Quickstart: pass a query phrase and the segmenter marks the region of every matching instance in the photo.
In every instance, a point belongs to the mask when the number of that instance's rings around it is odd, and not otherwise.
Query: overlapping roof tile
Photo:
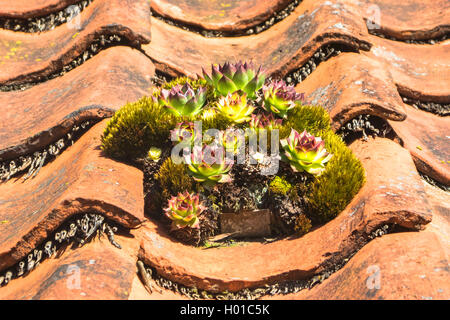
[[[77,214],[93,212],[101,214],[127,228],[135,228],[144,220],[142,183],[143,173],[138,169],[105,157],[100,149],[100,137],[105,125],[105,120],[95,126],[75,144],[69,148],[52,162],[41,169],[40,174],[25,183],[13,179],[0,185],[0,220],[6,223],[0,224],[0,240],[2,244],[0,254],[0,269],[4,270],[25,257],[37,247],[48,239],[53,232],[67,219]]]
[[[386,0],[223,1],[219,2],[157,0],[153,1],[95,0],[82,10],[77,23],[63,24],[40,33],[0,29],[0,161],[0,180],[4,164],[47,148],[75,127],[90,121],[85,133],[62,153],[39,166],[39,174],[25,181],[20,174],[0,184],[0,277],[48,240],[61,225],[80,214],[96,213],[126,229],[135,228],[126,235],[119,233],[116,240],[122,245],[122,251],[106,240],[92,241],[79,248],[69,248],[41,262],[38,268],[0,288],[0,299],[177,299],[186,297],[166,289],[155,288],[151,293],[144,286],[135,263],[140,260],[167,281],[212,292],[250,290],[266,285],[306,280],[315,287],[274,297],[296,299],[448,299],[449,194],[424,181],[418,172],[445,189],[450,183],[448,117],[417,109],[407,103],[409,99],[438,104],[444,109],[450,102],[450,77],[449,2],[442,0],[428,2],[409,0],[396,3]],[[100,137],[110,116],[122,105],[149,93],[155,76],[197,75],[205,65],[227,61],[249,60],[262,65],[270,76],[289,78],[299,92],[304,92],[308,103],[321,104],[330,112],[334,131],[361,114],[380,117],[393,131],[395,138],[379,137],[355,140],[349,145],[366,169],[367,182],[350,204],[335,219],[300,238],[288,238],[269,243],[254,242],[234,247],[203,249],[186,246],[172,239],[158,223],[144,217],[143,174],[138,168],[105,157],[100,149]],[[27,19],[53,14],[80,1],[74,0],[0,0],[0,19]],[[67,282],[76,270],[80,271],[83,289],[67,290]],[[288,7],[281,20],[273,17]]]
[[[278,281],[310,278],[315,274],[325,271],[331,266],[339,263],[364,244],[368,236],[377,229],[385,225],[394,224],[410,229],[418,230],[431,221],[431,212],[420,177],[416,171],[410,154],[397,144],[387,139],[377,139],[368,143],[355,142],[351,147],[362,161],[366,169],[368,182],[343,212],[332,221],[300,238],[282,240],[267,244],[261,243],[250,244],[243,247],[235,247],[203,250],[178,243],[173,240],[156,224],[149,222],[140,229],[144,234],[140,256],[145,263],[154,268],[165,277],[181,284],[211,291],[236,291]]]

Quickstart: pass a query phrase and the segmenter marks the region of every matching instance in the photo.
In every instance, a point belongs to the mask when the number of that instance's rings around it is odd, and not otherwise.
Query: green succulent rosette
[[[282,79],[278,81],[274,81],[262,87],[264,98],[262,107],[267,111],[281,118],[286,118],[289,110],[295,107],[296,102],[303,100],[303,94],[296,93],[294,86],[286,84]]]
[[[256,98],[256,93],[264,84],[266,77],[261,68],[256,69],[252,62],[248,63],[236,62],[238,63],[231,63],[227,62],[223,65],[212,65],[211,76],[209,76],[203,68],[203,77],[213,88],[214,86],[216,92],[223,96],[225,96],[230,93],[240,90],[246,93],[250,99]]]
[[[200,201],[199,194],[192,194],[187,191],[183,193],[179,193],[177,196],[173,196],[168,202],[168,206],[164,210],[165,215],[172,220],[172,225],[174,229],[178,229],[186,227],[199,228],[200,226],[198,217],[206,208]]]
[[[188,173],[197,181],[202,183],[207,187],[212,187],[218,183],[223,183],[232,181],[229,173],[233,165],[233,162],[227,162],[224,149],[222,146],[214,145],[211,146],[207,145],[202,148],[197,146],[193,148],[193,151],[190,156],[186,156],[185,160],[188,165]]]
[[[331,159],[332,155],[327,152],[324,146],[325,142],[319,137],[315,137],[304,131],[300,134],[294,129],[292,129],[289,137],[280,141],[281,145],[285,152],[283,158],[283,159],[289,163],[294,172],[301,172],[305,171],[314,175],[320,175],[325,169],[325,164]]]
[[[251,115],[256,108],[249,104],[248,105],[246,93],[234,92],[220,98],[216,105],[217,111],[231,121],[235,123],[240,123],[247,122],[251,120]]]
[[[189,83],[185,83],[183,86],[180,84],[176,85],[170,89],[162,89],[158,98],[157,98],[159,103],[166,108],[167,111],[177,116],[187,116],[189,117],[194,116],[200,113],[206,101],[206,93],[207,89],[204,87],[200,87],[196,90],[193,89]]]

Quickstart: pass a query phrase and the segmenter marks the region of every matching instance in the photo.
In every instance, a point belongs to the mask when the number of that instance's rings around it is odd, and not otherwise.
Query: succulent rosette
[[[188,166],[188,173],[197,181],[202,182],[206,187],[211,187],[218,183],[230,182],[232,180],[229,174],[233,164],[226,161],[225,152],[223,147],[215,145],[210,146],[208,145],[202,148],[200,147],[194,147],[191,156],[185,159]]]
[[[193,122],[189,122],[185,121],[186,122],[181,122],[176,125],[175,129],[171,130],[171,141],[177,143],[184,143],[187,145],[191,145],[194,143],[195,137],[195,127]]]
[[[281,145],[285,152],[284,159],[288,161],[294,172],[301,172],[305,171],[314,175],[320,175],[325,168],[325,164],[331,159],[332,155],[327,152],[324,146],[324,142],[320,137],[316,137],[304,131],[300,134],[294,129],[292,129],[289,137],[280,141]]]
[[[244,136],[240,137],[239,132],[238,130],[231,128],[219,132],[219,140],[220,144],[224,147],[226,151],[230,152],[230,151],[234,154],[236,154],[239,150],[239,149],[245,141],[245,137]]]
[[[296,102],[303,100],[303,94],[296,93],[294,86],[286,84],[282,79],[278,81],[274,81],[262,87],[264,98],[263,107],[266,111],[271,112],[281,118],[286,118],[289,110],[295,107]]]
[[[220,95],[225,96],[230,93],[240,90],[247,93],[248,97],[252,99],[256,97],[256,92],[263,86],[266,77],[261,68],[256,69],[252,62],[248,63],[236,62],[238,63],[231,63],[227,62],[223,65],[212,65],[211,77],[202,69],[203,73],[203,77]]]
[[[282,119],[276,119],[271,113],[267,115],[266,115],[262,113],[258,114],[252,114],[250,124],[249,122],[249,127],[254,130],[257,131],[261,129],[269,130],[277,129],[281,128],[282,124]]]
[[[187,191],[183,193],[179,193],[177,196],[173,196],[168,202],[168,207],[164,209],[164,212],[167,217],[172,220],[172,225],[174,229],[178,229],[186,227],[199,228],[200,226],[198,217],[206,208],[201,202],[198,194],[192,194]]]
[[[216,108],[218,112],[225,116],[226,118],[235,123],[241,123],[250,121],[251,119],[250,115],[252,114],[255,108],[247,102],[247,95],[244,93],[234,92],[220,98],[216,104]]]
[[[149,159],[153,160],[154,162],[158,162],[161,156],[162,150],[159,148],[155,147],[151,147],[148,152],[148,155]]]
[[[165,107],[169,112],[177,116],[194,116],[201,112],[204,105],[206,101],[206,93],[207,89],[204,87],[200,87],[196,90],[193,89],[189,83],[185,83],[184,85],[178,84],[174,86],[170,89],[162,89],[158,98],[159,103]]]

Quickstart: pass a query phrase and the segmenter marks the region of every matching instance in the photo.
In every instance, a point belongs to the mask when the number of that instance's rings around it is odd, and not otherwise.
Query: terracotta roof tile
[[[450,81],[450,41],[446,41],[431,46],[427,45],[409,44],[401,42],[382,39],[374,36],[370,36],[370,41],[373,45],[370,51],[362,53],[369,56],[375,56],[375,59],[386,62],[390,73],[391,73],[395,83],[401,92],[410,97],[419,98],[436,102],[450,102],[450,88],[448,84]]]
[[[0,0],[0,17],[26,18],[39,16],[51,13],[62,9],[66,7],[75,3],[79,2],[79,0],[17,0],[13,1],[7,0]]]
[[[363,0],[357,2],[361,8],[364,17],[371,20],[375,28],[375,23],[379,25],[383,33],[399,39],[429,39],[443,34],[450,31],[450,17],[448,13],[450,12],[450,3],[445,0],[437,0],[430,2],[426,2],[418,0],[405,0],[400,2],[396,2],[388,0]]]
[[[106,119],[94,126],[70,147],[40,170],[39,175],[23,183],[15,178],[0,185],[0,270],[4,271],[23,259],[72,216],[93,211],[126,228],[136,228],[127,235],[116,235],[123,250],[116,249],[107,241],[95,241],[75,250],[69,249],[53,258],[44,260],[36,270],[0,288],[0,299],[183,299],[187,297],[156,288],[151,295],[144,287],[136,273],[136,260],[141,259],[164,277],[178,283],[213,291],[236,290],[289,280],[309,279],[348,261],[341,269],[311,289],[276,298],[309,299],[448,299],[449,209],[449,194],[424,182],[418,171],[445,185],[450,185],[448,119],[402,103],[402,97],[445,104],[450,102],[450,40],[437,41],[433,44],[410,44],[405,41],[413,39],[429,43],[434,38],[448,35],[450,5],[443,0],[426,3],[416,0],[405,0],[401,4],[386,0],[363,0],[303,1],[289,16],[260,33],[249,36],[206,38],[197,33],[203,30],[242,30],[262,22],[275,11],[286,5],[287,1],[236,1],[230,6],[213,2],[201,6],[193,1],[154,0],[152,10],[171,19],[200,27],[193,33],[154,18],[151,22],[149,1],[96,0],[80,13],[81,30],[60,26],[48,32],[28,34],[0,29],[0,91],[3,115],[0,119],[0,160],[11,159],[49,145],[74,126],[88,119],[99,120],[109,116],[123,104],[148,93],[156,69],[169,75],[195,75],[204,66],[229,60],[250,60],[265,67],[270,75],[284,77],[301,67],[327,45],[342,46],[347,49],[323,62],[296,86],[297,91],[304,92],[309,103],[321,104],[330,112],[335,130],[359,114],[371,114],[386,120],[400,139],[371,138],[367,141],[357,140],[349,146],[365,165],[367,182],[350,204],[335,219],[299,238],[290,238],[268,243],[251,242],[241,246],[203,250],[181,244],[170,238],[165,229],[152,220],[144,222],[143,174],[138,168],[104,157],[99,146]],[[0,17],[35,17],[52,13],[78,1],[72,0],[0,0]],[[46,76],[57,74],[103,36],[117,35],[121,39],[73,70],[51,80]],[[69,266],[79,267],[83,290],[68,290]],[[371,241],[372,234],[384,225],[397,225],[393,233]],[[370,29],[370,23],[380,9],[380,29]],[[377,282],[370,282],[378,272],[381,277],[380,287],[373,289]],[[24,92],[11,85],[34,84]],[[394,36],[399,42],[382,38]]]
[[[157,19],[152,19],[152,42],[143,47],[145,51],[155,62],[157,69],[174,74],[181,74],[194,75],[201,72],[201,67],[214,63],[219,63],[229,60],[252,60],[256,63],[264,66],[269,73],[275,73],[283,76],[308,60],[320,46],[329,43],[344,43],[357,50],[370,46],[364,39],[368,36],[364,21],[354,13],[343,8],[340,12],[342,16],[338,15],[330,5],[315,6],[311,1],[301,5],[288,17],[265,32],[253,36],[232,38],[207,38],[169,25]]]
[[[446,185],[450,185],[450,138],[449,134],[450,122],[450,118],[446,117],[440,117],[425,111],[415,109],[408,105],[406,109],[407,115],[406,120],[400,122],[388,121],[396,133],[402,140],[404,147],[409,150],[419,170],[438,181]]]
[[[408,152],[390,140],[378,138],[369,142],[355,142],[352,147],[357,156],[361,159],[367,171],[367,183],[354,199],[340,215],[330,222],[300,238],[282,240],[267,244],[252,243],[245,246],[203,250],[178,243],[171,239],[161,227],[150,221],[140,229],[143,234],[142,248],[139,257],[147,264],[155,268],[158,273],[171,280],[185,285],[213,291],[238,290],[249,287],[253,287],[277,281],[309,278],[314,274],[323,271],[330,265],[340,262],[348,255],[364,244],[364,237],[383,225],[395,223],[406,228],[419,229],[431,221],[431,209],[427,201],[420,177]]]
[[[338,56],[320,64],[310,76],[296,86],[296,91],[305,93],[306,103],[321,105],[327,109],[333,121],[333,126],[336,130],[345,123],[360,114],[372,114],[385,119],[402,120],[406,118],[405,108],[394,84],[386,64],[377,60],[355,53],[343,53]]]
[[[79,28],[74,25],[70,27],[66,26],[61,26],[50,32],[43,33],[38,35],[21,33],[0,29],[0,85],[22,83],[26,81],[33,81],[56,72],[62,71],[62,67],[70,63],[87,49],[93,41],[103,35],[108,36],[117,35],[125,39],[134,46],[150,42],[150,14],[148,1],[104,0],[94,2],[84,10],[81,16]]]
[[[182,23],[199,27],[208,30],[238,30],[245,29],[265,21],[271,17],[273,13],[283,9],[292,1],[288,0],[262,1],[254,0],[215,1],[200,2],[189,0],[153,0],[151,3],[152,10],[160,15]]]
[[[307,299],[380,300],[392,300],[415,299],[419,300],[440,299],[447,299],[450,290],[448,264],[447,256],[437,236],[433,232],[425,231],[418,233],[402,233],[385,235],[371,242],[354,256],[345,267],[317,286],[299,293],[285,296],[275,296],[276,299],[291,299],[302,300]]]
[[[138,226],[144,218],[143,207],[143,193],[141,183],[143,175],[140,170],[104,157],[99,147],[100,143],[100,136],[106,124],[106,120],[95,126],[77,142],[52,162],[43,168],[38,176],[25,184],[12,180],[0,185],[0,221],[9,221],[0,225],[0,269],[10,266],[21,259],[42,242],[68,218],[78,213],[97,212],[127,228],[133,228]]]
[[[135,275],[135,258],[122,250],[115,248],[108,243],[96,241],[76,250],[68,249],[55,259],[48,259],[42,262],[37,269],[23,277],[14,280],[0,290],[0,299],[14,300],[18,299],[29,300],[70,300],[74,299],[93,300],[103,299],[108,300],[126,300],[130,295]]]
[[[151,78],[154,74],[154,67],[150,60],[136,50],[125,47],[118,47],[105,50],[84,64],[68,73],[62,77],[56,78],[23,91],[0,92],[0,102],[3,114],[0,118],[0,160],[17,158],[18,156],[38,150],[57,140],[70,130],[74,124],[78,124],[87,119],[99,119],[111,116],[115,110],[127,102],[136,100],[148,93],[148,89],[152,86]]]

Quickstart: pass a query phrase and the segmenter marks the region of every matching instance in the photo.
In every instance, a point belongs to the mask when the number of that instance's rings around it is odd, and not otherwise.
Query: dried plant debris
[[[368,29],[369,34],[389,40],[403,42],[411,44],[426,44],[433,45],[444,41],[450,38],[450,33],[448,32],[447,32],[442,35],[428,39],[401,39],[382,33],[378,30],[378,31],[372,29]]]
[[[168,83],[175,79],[175,78],[166,73],[163,72],[159,70],[155,70],[155,74],[153,78],[152,79],[153,84],[154,84],[157,86],[161,86],[166,83]]]
[[[444,191],[449,192],[450,192],[450,186],[447,186],[439,182],[434,179],[423,173],[419,172],[419,173],[423,180],[424,180],[431,185],[432,185]]]
[[[402,96],[402,98],[403,102],[417,109],[420,109],[434,114],[440,116],[446,116],[450,115],[450,104],[442,104],[433,102],[429,102],[421,101],[417,99],[409,98],[405,96]]]
[[[0,272],[0,287],[6,285],[13,279],[26,275],[37,267],[44,259],[55,257],[57,253],[71,245],[75,248],[80,247],[89,242],[97,236],[100,240],[102,236],[106,235],[110,243],[121,250],[120,244],[116,242],[114,236],[120,227],[113,222],[106,219],[103,215],[95,213],[77,214],[70,218],[48,238],[28,254],[26,258],[15,265]]]
[[[152,283],[161,288],[175,292],[179,294],[195,300],[200,299],[235,300],[255,300],[270,295],[281,295],[297,293],[305,289],[309,289],[322,282],[346,265],[349,260],[365,245],[372,240],[385,234],[404,231],[396,225],[386,225],[381,226],[370,234],[366,235],[362,235],[358,242],[358,247],[345,258],[331,266],[327,266],[326,270],[308,279],[288,281],[281,282],[256,288],[249,288],[234,292],[227,291],[218,293],[203,290],[193,287],[188,287],[165,278],[157,273],[155,269],[146,265],[142,261],[138,261],[138,268],[140,276],[147,288],[151,288],[150,293],[156,287]]]
[[[247,186],[241,186],[230,184],[222,184],[217,187],[217,189],[213,189],[211,193],[214,198],[214,204],[220,207],[221,212],[234,213],[238,213],[244,211],[250,211],[258,209],[258,203],[257,203],[252,190]]]
[[[251,35],[260,33],[268,29],[277,23],[289,16],[302,1],[303,0],[293,0],[283,9],[275,13],[270,17],[263,22],[255,26],[242,30],[226,31],[210,30],[206,30],[197,26],[186,24],[160,15],[152,10],[152,16],[168,24],[182,29],[187,31],[196,33],[208,38],[219,37],[234,37],[246,35]]]
[[[357,139],[363,138],[366,142],[369,136],[376,137],[376,136],[383,137],[387,137],[393,132],[387,121],[379,117],[367,114],[362,114],[346,123],[340,128],[338,132],[344,140],[348,143]]]
[[[358,50],[354,49],[347,45],[334,43],[320,47],[313,55],[304,65],[288,74],[284,78],[286,82],[291,85],[295,85],[305,80],[317,67],[321,63],[333,57],[338,55],[343,52],[358,52]]]
[[[85,62],[90,59],[101,51],[110,47],[123,45],[126,46],[131,46],[129,41],[116,34],[111,35],[101,35],[89,45],[85,51],[77,57],[57,71],[45,76],[35,76],[19,83],[8,84],[0,85],[0,92],[19,91],[25,90],[36,85],[61,76],[81,65]]]
[[[298,220],[301,215],[305,216],[308,212],[307,202],[304,198],[299,196],[298,199],[292,199],[288,195],[284,196],[280,195],[273,195],[271,199],[270,206],[271,211],[275,219],[276,223],[274,227],[276,227],[278,232],[282,234],[292,234],[296,231],[295,229]]]
[[[26,180],[29,178],[34,178],[45,164],[52,160],[69,146],[73,145],[75,141],[98,121],[94,120],[90,120],[84,122],[79,125],[75,125],[65,136],[41,150],[30,154],[18,157],[17,159],[0,162],[0,182],[5,182],[14,176],[27,172],[22,179]]]
[[[51,30],[58,26],[69,22],[77,16],[88,6],[94,1],[92,0],[83,0],[76,4],[70,5],[60,11],[43,16],[25,19],[21,18],[0,18],[0,28],[18,32],[32,33],[43,32]]]

